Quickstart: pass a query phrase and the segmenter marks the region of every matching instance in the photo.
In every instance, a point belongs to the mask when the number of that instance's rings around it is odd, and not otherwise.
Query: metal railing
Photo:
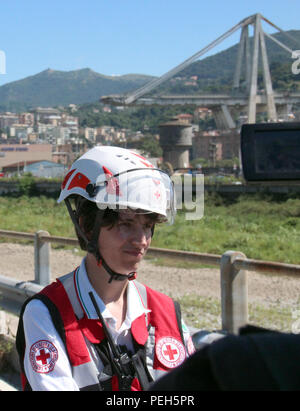
[[[221,308],[222,330],[232,333],[237,334],[240,327],[248,323],[248,300],[247,271],[293,276],[298,276],[300,279],[300,265],[287,264],[267,261],[249,259],[242,253],[238,251],[227,251],[223,255],[219,255],[173,250],[150,247],[146,255],[157,257],[165,257],[221,267],[220,268],[221,296]],[[40,291],[43,287],[51,282],[51,274],[50,255],[51,243],[56,243],[64,245],[78,246],[78,240],[74,238],[70,238],[51,236],[47,231],[39,231],[34,234],[12,231],[0,230],[0,237],[34,241],[34,262],[35,272],[33,281],[21,282],[17,279],[8,278],[0,274],[0,292],[6,297],[18,302],[23,302],[29,297]]]

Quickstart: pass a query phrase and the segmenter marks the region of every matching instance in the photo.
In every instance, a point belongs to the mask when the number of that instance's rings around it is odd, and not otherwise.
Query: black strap
[[[142,389],[143,391],[147,391],[149,387],[151,382],[153,382],[153,379],[148,370],[145,359],[146,355],[145,351],[145,347],[140,346],[140,347],[137,352],[133,355],[132,356],[133,365],[135,369],[136,373]]]
[[[88,244],[88,240],[85,234],[82,230],[79,224],[77,215],[75,210],[73,210],[70,202],[69,198],[67,198],[64,200],[67,207],[68,212],[72,221],[74,226],[75,226],[76,230],[80,235],[86,244],[86,245]]]
[[[177,322],[180,333],[181,338],[183,343],[184,343],[184,339],[182,325],[182,320],[180,304],[176,301],[173,301],[174,303],[175,310]]]
[[[103,391],[112,391],[112,376],[113,374],[111,364],[109,351],[106,339],[101,342],[101,343],[97,344],[93,344],[96,350],[96,351],[100,358],[104,368],[98,377],[100,388]]]

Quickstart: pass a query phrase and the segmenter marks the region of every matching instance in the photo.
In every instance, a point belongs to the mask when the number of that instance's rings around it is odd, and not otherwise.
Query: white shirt
[[[24,365],[27,378],[33,390],[36,391],[50,390],[57,391],[77,391],[80,390],[72,376],[72,369],[68,359],[65,347],[53,324],[51,317],[47,308],[41,301],[33,299],[26,307],[23,318],[26,347],[24,359]],[[132,322],[143,314],[151,312],[144,307],[139,295],[133,283],[128,282],[127,291],[127,308],[126,317],[120,328],[116,330],[116,320],[111,314],[101,299],[92,287],[87,275],[85,265],[85,259],[83,259],[80,267],[76,270],[75,277],[75,285],[78,297],[82,307],[86,315],[89,319],[99,319],[88,293],[92,291],[102,315],[109,327],[114,341],[119,345],[126,345],[129,350],[133,351],[133,344],[130,330]],[[87,343],[90,354],[96,364],[100,372],[103,367],[102,364],[92,345]],[[55,362],[54,360],[51,367],[48,363],[47,354],[49,349],[55,353]],[[46,351],[43,347],[47,347]]]

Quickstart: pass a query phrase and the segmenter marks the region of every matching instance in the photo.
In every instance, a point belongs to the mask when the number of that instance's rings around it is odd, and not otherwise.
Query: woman
[[[86,153],[74,163],[64,179],[58,202],[65,201],[81,246],[87,253],[80,266],[70,273],[61,277],[25,303],[21,313],[17,337],[17,346],[21,362],[24,390],[145,390],[156,379],[183,362],[194,349],[187,328],[182,324],[179,306],[168,297],[151,289],[135,280],[137,270],[150,245],[156,223],[174,219],[175,212],[172,182],[167,174],[155,168],[144,158],[128,150],[116,147],[97,147]]]

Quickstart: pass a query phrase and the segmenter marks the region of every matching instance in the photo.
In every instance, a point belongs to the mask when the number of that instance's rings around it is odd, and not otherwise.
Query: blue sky
[[[244,18],[259,12],[284,30],[300,29],[300,0],[253,0],[249,1],[227,0],[185,0],[55,0],[2,0],[0,4],[1,23],[0,28],[0,48],[6,55],[6,74],[0,74],[0,85],[38,73],[48,68],[66,71],[89,67],[95,71],[106,75],[136,73],[160,76],[210,43]],[[232,45],[239,40],[239,31],[214,50],[213,54]],[[276,31],[263,22],[264,29],[271,34]]]

